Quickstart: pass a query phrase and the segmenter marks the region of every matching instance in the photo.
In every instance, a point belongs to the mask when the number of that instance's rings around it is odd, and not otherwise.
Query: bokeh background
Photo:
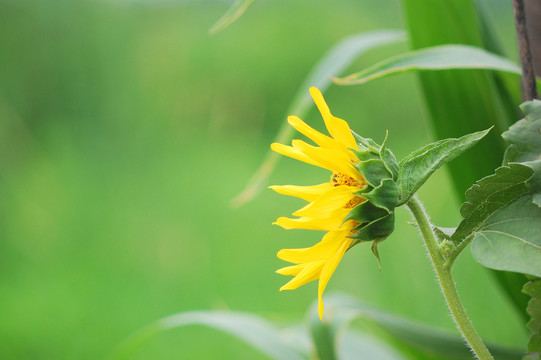
[[[336,42],[351,34],[378,29],[401,29],[403,25],[399,1],[314,0],[310,1],[259,0],[235,25],[212,37],[206,32],[228,8],[230,1],[136,0],[0,1],[0,359],[101,359],[133,331],[168,314],[195,309],[231,309],[257,313],[281,325],[304,321],[305,311],[316,297],[315,282],[296,291],[279,293],[278,288],[288,279],[273,272],[284,264],[274,256],[280,248],[311,246],[323,235],[313,231],[284,231],[270,222],[300,207],[301,202],[266,191],[243,207],[233,208],[229,205],[261,162],[285,116],[287,106],[313,64]],[[417,320],[454,330],[422,245],[405,209],[398,209],[397,231],[379,247],[383,266],[381,272],[367,245],[359,245],[347,253],[326,290],[348,292],[371,304]],[[326,97],[334,113],[348,120],[357,132],[380,141],[389,129],[389,145],[400,158],[432,139],[415,76],[409,74],[354,87],[330,87]],[[456,280],[469,314],[483,336],[500,344],[523,345],[528,334],[486,270],[473,262],[467,250],[456,265]],[[263,356],[230,336],[196,326],[164,333],[144,346],[133,359],[257,359]],[[459,220],[458,204],[444,169],[428,182],[419,194],[438,226],[454,226]],[[282,161],[270,181],[275,184],[313,184],[328,178],[327,172],[288,159]],[[510,1],[485,0],[510,57],[516,59]],[[404,44],[385,47],[362,56],[349,70],[356,70],[408,48]],[[321,117],[314,111],[304,120],[322,130]]]

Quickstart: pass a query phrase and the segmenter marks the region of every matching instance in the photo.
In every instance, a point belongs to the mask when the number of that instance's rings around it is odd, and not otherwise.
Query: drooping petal
[[[313,262],[305,264],[303,269],[292,279],[287,283],[280,288],[280,291],[285,290],[293,290],[307,283],[319,278],[321,271],[325,263],[324,261],[316,261],[318,262]]]
[[[326,192],[333,188],[333,185],[329,182],[311,186],[296,186],[292,185],[278,186],[270,186],[270,188],[279,193],[285,195],[294,196],[310,202],[314,201],[317,198]]]
[[[336,117],[331,114],[330,110],[321,93],[318,88],[312,87],[310,89],[310,93],[323,118],[326,125],[327,129],[333,138],[339,141],[348,147],[353,149],[357,149],[357,144],[346,121]]]
[[[344,241],[340,248],[325,262],[325,264],[321,270],[318,287],[318,313],[321,320],[323,315],[324,310],[324,306],[322,296],[327,284],[346,251],[349,247],[353,239],[347,237],[348,231],[343,233]]]
[[[338,250],[344,241],[344,237],[342,231],[329,231],[320,242],[313,246],[308,248],[290,249],[283,249],[278,252],[277,257],[290,263],[299,264],[327,259]]]

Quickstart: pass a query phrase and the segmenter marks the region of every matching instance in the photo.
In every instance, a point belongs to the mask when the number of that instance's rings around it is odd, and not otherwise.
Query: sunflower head
[[[394,228],[394,209],[398,203],[399,193],[396,182],[399,167],[394,155],[383,145],[376,144],[373,140],[364,138],[352,132],[346,121],[332,115],[320,91],[311,87],[310,92],[322,116],[330,136],[318,132],[295,116],[288,117],[289,124],[316,144],[314,145],[298,140],[293,140],[291,146],[275,143],[271,146],[274,151],[300,161],[326,169],[331,172],[329,181],[321,184],[309,186],[270,186],[279,193],[298,197],[307,201],[307,205],[293,213],[296,218],[281,217],[274,223],[286,229],[310,229],[327,231],[322,240],[313,246],[299,249],[283,249],[278,254],[278,258],[295,264],[276,271],[281,274],[295,276],[280,290],[291,290],[313,280],[319,280],[318,293],[320,318],[323,313],[322,294],[332,274],[346,251],[359,242],[373,241],[372,250],[378,259],[377,244],[390,235]]]

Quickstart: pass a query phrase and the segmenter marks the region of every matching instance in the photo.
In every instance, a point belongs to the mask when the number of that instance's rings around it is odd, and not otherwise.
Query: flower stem
[[[465,339],[479,360],[488,360],[493,358],[479,335],[475,329],[464,308],[460,300],[451,271],[451,266],[446,266],[445,260],[440,251],[438,243],[432,229],[429,219],[420,202],[413,196],[406,204],[412,213],[418,225],[432,262],[446,302],[454,320]]]

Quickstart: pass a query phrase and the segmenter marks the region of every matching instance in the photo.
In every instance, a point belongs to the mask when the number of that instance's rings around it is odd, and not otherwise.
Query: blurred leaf
[[[345,85],[363,84],[375,79],[381,78],[400,73],[415,71],[449,70],[462,69],[476,69],[493,70],[511,73],[521,76],[521,68],[510,60],[476,47],[463,45],[452,45],[447,45],[425,48],[418,50],[405,53],[382,61],[361,71],[342,78],[337,78],[333,80],[336,84]]]
[[[457,245],[461,242],[474,231],[476,231],[491,216],[498,210],[524,194],[528,193],[526,183],[533,173],[528,167],[518,164],[511,164],[508,166],[503,166],[497,169],[495,173],[480,180],[469,189],[466,193],[467,202],[464,203],[461,208],[461,213],[464,219],[459,225],[455,233],[451,236],[451,240]]]
[[[459,336],[437,328],[407,320],[403,318],[383,311],[362,303],[355,298],[345,295],[333,295],[325,298],[326,310],[324,318],[320,322],[315,305],[309,312],[310,328],[318,356],[321,360],[336,359],[337,349],[340,345],[344,331],[354,319],[359,318],[374,324],[396,339],[400,340],[401,344],[416,351],[437,356],[438,359],[471,359],[472,355],[464,340]],[[491,351],[497,359],[520,359],[522,354],[520,350],[510,349],[495,345],[489,346]],[[366,357],[372,359],[377,357]]]
[[[107,359],[111,360],[126,359],[148,340],[164,331],[190,325],[202,325],[222,331],[238,338],[273,359],[286,359],[301,360],[306,359],[307,355],[302,353],[302,348],[294,346],[285,341],[281,336],[280,331],[267,321],[255,315],[240,312],[218,311],[195,311],[181,313],[166,317],[141,329],[120,344]]]
[[[529,282],[524,285],[523,292],[531,297],[530,301],[528,303],[527,311],[530,316],[530,319],[527,325],[531,332],[531,337],[528,346],[529,357],[533,358],[533,356],[541,357],[541,279],[538,278]]]
[[[304,82],[300,87],[286,112],[286,116],[294,114],[302,119],[314,105],[308,90],[311,86],[317,87],[323,94],[331,83],[331,78],[338,75],[354,61],[359,56],[372,49],[393,43],[404,41],[406,35],[401,31],[388,30],[371,32],[356,35],[346,38],[328,52],[316,65],[310,72]],[[269,150],[262,164],[249,181],[244,190],[231,201],[234,206],[240,206],[254,198],[266,185],[268,177],[276,166],[279,159],[279,155]],[[293,136],[295,130],[284,121],[274,142],[287,143]]]
[[[338,359],[343,360],[373,359],[382,360],[405,360],[408,358],[399,353],[399,352],[377,338],[358,331],[348,330],[343,333],[342,340],[338,348]]]
[[[444,164],[454,159],[474,145],[488,133],[490,129],[470,134],[457,139],[445,139],[427,145],[413,152],[404,158],[400,163],[400,170],[398,179],[401,197],[399,204],[407,202],[412,195],[417,191],[434,172]]]
[[[209,34],[213,35],[221,31],[230,25],[238,19],[256,0],[237,0],[227,11],[212,27],[209,31]]]
[[[472,253],[476,261],[487,267],[498,270],[505,270],[537,276],[541,276],[541,208],[532,203],[532,196],[528,194],[522,196],[497,210],[483,223],[476,229],[472,247]]]
[[[526,166],[530,167],[534,173],[532,177],[528,182],[528,186],[533,195],[533,202],[541,207],[541,106],[541,101],[537,100],[529,101],[522,104],[521,108],[525,115],[525,118],[519,121],[509,128],[510,129],[501,135],[510,145],[506,151],[505,158],[505,162],[519,162]]]
[[[451,72],[445,71],[422,72],[418,74],[430,118],[437,138],[456,138],[494,125],[495,129],[476,147],[476,151],[465,154],[448,165],[456,194],[459,200],[464,202],[464,193],[475,181],[494,173],[494,169],[501,166],[506,146],[500,134],[515,122],[517,102],[513,103],[513,94],[518,93],[519,81],[505,83],[503,75],[490,71],[464,70],[456,70]],[[482,7],[476,8],[477,1],[467,0],[401,0],[412,48],[417,49],[447,44],[461,44],[484,48],[493,52],[498,52],[500,48],[496,34],[488,26],[487,15]],[[493,272],[503,289],[512,301],[519,313],[526,319],[525,309],[528,298],[521,291],[524,282],[523,275],[510,273]]]

